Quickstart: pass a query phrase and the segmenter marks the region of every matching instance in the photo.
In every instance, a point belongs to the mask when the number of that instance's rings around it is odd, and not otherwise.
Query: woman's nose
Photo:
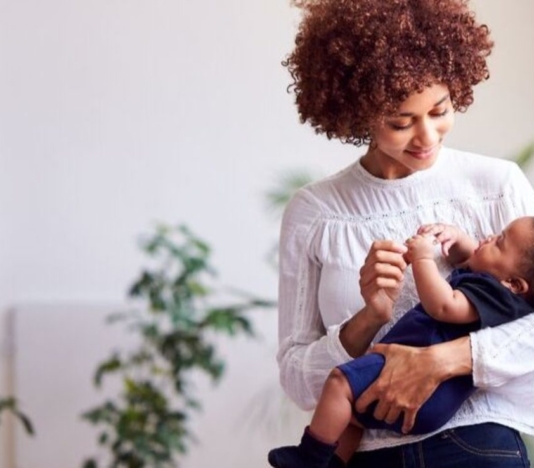
[[[417,147],[424,149],[429,149],[439,143],[439,133],[435,125],[432,121],[423,120],[416,128],[416,134],[414,135],[413,142]]]

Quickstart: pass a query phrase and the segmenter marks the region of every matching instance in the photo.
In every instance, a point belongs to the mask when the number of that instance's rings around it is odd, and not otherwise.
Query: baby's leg
[[[345,376],[339,369],[335,368],[331,372],[323,387],[322,393],[309,427],[311,433],[320,440],[326,443],[336,443],[349,425],[352,415],[353,398],[351,389]]]
[[[359,446],[362,436],[363,432],[363,428],[360,427],[351,423],[345,430],[339,439],[338,446],[335,451],[336,456],[345,464],[350,460]]]
[[[305,431],[299,445],[278,448],[269,452],[268,459],[271,466],[278,468],[327,468],[337,447],[339,439],[351,421],[352,411],[352,393],[349,385],[343,373],[335,368],[326,380],[321,396],[310,425]],[[351,448],[343,448],[344,455]]]

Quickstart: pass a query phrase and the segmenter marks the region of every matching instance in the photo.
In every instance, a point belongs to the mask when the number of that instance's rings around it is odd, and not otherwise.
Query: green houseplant
[[[222,306],[213,306],[213,299],[218,297],[213,281],[215,272],[210,264],[210,247],[185,227],[159,226],[154,234],[142,243],[142,250],[152,259],[153,267],[142,272],[129,291],[129,296],[144,303],[142,309],[111,316],[110,321],[122,321],[138,336],[138,345],[133,351],[114,354],[98,366],[94,378],[95,386],[101,386],[105,376],[112,374],[121,379],[121,394],[84,413],[83,418],[101,429],[97,440],[105,455],[87,459],[83,464],[84,468],[103,466],[135,468],[139,467],[162,468],[179,466],[179,460],[188,450],[194,438],[188,426],[193,413],[202,407],[192,391],[192,380],[195,373],[205,373],[212,381],[219,381],[223,374],[225,364],[218,354],[214,341],[216,333],[234,336],[239,334],[253,336],[253,328],[245,313],[253,308],[273,306],[270,302],[246,297]]]
[[[524,170],[527,169],[531,161],[534,156],[534,141],[521,149],[517,154],[513,156],[513,160]]]

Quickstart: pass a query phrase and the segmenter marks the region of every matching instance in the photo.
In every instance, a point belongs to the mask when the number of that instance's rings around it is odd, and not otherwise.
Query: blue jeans
[[[517,431],[495,423],[486,423],[470,426],[460,427],[444,431],[422,441],[397,447],[378,450],[370,452],[360,452],[355,454],[349,463],[347,468],[526,468],[530,467],[524,444]]]

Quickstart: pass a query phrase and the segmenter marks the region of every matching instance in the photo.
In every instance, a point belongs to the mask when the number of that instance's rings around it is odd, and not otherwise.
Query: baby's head
[[[491,274],[500,280],[502,284],[510,289],[514,293],[523,295],[530,302],[534,302],[534,217],[521,217],[510,223],[500,234],[491,236],[481,242],[476,250],[469,260],[467,265],[474,271],[482,271]]]

